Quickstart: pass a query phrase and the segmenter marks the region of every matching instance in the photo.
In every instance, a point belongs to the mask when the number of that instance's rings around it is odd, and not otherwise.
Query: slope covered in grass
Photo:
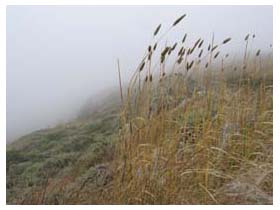
[[[7,146],[7,203],[14,204],[49,204],[67,202],[71,195],[64,195],[61,190],[71,183],[73,188],[78,190],[84,179],[91,175],[89,171],[93,170],[98,164],[104,164],[112,160],[114,139],[116,140],[118,124],[118,112],[119,106],[116,102],[113,106],[112,102],[107,99],[108,103],[99,108],[96,112],[87,115],[87,118],[81,117],[75,121],[57,126],[53,128],[37,131],[23,137],[11,144]]]
[[[192,44],[185,35],[178,43],[166,43],[163,47],[161,41],[169,32],[186,17],[181,15],[160,37],[160,24],[153,33],[154,37],[137,69],[125,89],[120,81],[120,93],[115,93],[113,98],[122,103],[109,103],[112,97],[108,99],[109,108],[97,107],[94,113],[87,111],[76,121],[50,129],[35,132],[22,138],[7,147],[7,203],[28,204],[272,204],[273,188],[273,77],[272,54],[254,49],[247,49],[248,44],[256,36],[246,35],[244,41],[244,58],[232,59],[228,53],[223,53],[224,45],[229,44],[232,39],[215,40],[213,36],[210,44],[200,38]]]
[[[245,80],[239,88],[237,83],[233,83],[222,81],[215,85],[209,86],[206,90],[194,89],[189,94],[187,88],[179,95],[175,95],[167,107],[161,105],[170,99],[170,95],[164,94],[156,106],[157,110],[149,116],[148,109],[143,109],[131,116],[127,120],[123,119],[124,123],[128,125],[121,135],[122,140],[118,148],[117,157],[116,156],[118,168],[111,197],[113,203],[162,204],[268,204],[272,202],[272,113],[272,81]],[[176,86],[180,81],[176,79]]]

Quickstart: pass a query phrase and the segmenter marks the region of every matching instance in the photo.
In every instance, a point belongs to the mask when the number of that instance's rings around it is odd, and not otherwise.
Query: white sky
[[[177,17],[185,13],[189,16],[168,35],[168,42],[181,39],[184,33],[188,33],[188,39],[194,40],[199,37],[210,39],[211,34],[215,31],[215,39],[221,41],[227,37],[232,37],[232,48],[228,51],[237,51],[242,48],[244,36],[248,33],[256,33],[256,38],[254,44],[254,48],[260,48],[265,51],[272,42],[272,6],[112,6],[108,7],[104,6],[7,6],[7,140],[9,141],[31,131],[53,125],[73,117],[89,97],[106,88],[118,85],[116,63],[116,59],[120,58],[123,77],[127,80],[138,63],[151,38],[152,33],[159,23],[163,24],[162,31],[171,25]]]

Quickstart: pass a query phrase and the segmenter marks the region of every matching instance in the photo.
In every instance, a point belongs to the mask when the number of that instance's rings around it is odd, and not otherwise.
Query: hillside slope
[[[160,30],[161,24],[155,30],[152,41],[139,65],[135,70],[126,88],[119,77],[121,94],[117,93],[103,102],[111,106],[100,106],[92,110],[90,104],[76,121],[53,128],[35,132],[20,139],[7,147],[7,203],[12,204],[272,204],[273,200],[273,53],[261,53],[260,48],[248,53],[247,46],[257,36],[248,34],[244,39],[245,50],[244,58],[237,59],[223,51],[226,44],[230,43],[231,37],[216,41],[213,34],[211,44],[201,38],[194,43],[190,43],[185,33],[181,41],[174,43],[160,43],[163,37],[187,16],[182,14],[162,36],[156,37]]]
[[[7,204],[26,204],[47,203],[51,204],[55,203],[66,202],[66,197],[61,198],[61,189],[59,189],[60,193],[57,193],[58,189],[50,189],[61,184],[62,188],[71,183],[73,188],[77,188],[81,186],[83,181],[92,175],[91,172],[98,164],[104,164],[112,160],[113,154],[113,142],[117,139],[118,115],[118,104],[108,103],[103,108],[98,110],[85,118],[81,118],[66,124],[59,125],[53,128],[37,131],[23,137],[11,144],[7,146]]]
[[[164,109],[164,113],[157,110],[158,96],[154,95],[152,115],[149,119],[135,103],[133,109],[136,115],[130,115],[132,128],[127,127],[129,123],[120,124],[123,114],[119,109],[119,103],[112,104],[93,113],[86,118],[81,118],[69,123],[60,125],[53,128],[34,132],[7,146],[7,204],[172,204],[212,204],[216,203],[229,204],[271,204],[272,198],[272,81],[270,76],[266,81],[258,80],[252,80],[250,85],[244,83],[238,90],[236,81],[229,80],[225,83],[211,86],[211,92],[207,94],[201,89],[195,89],[199,86],[194,80],[187,80],[187,101],[177,95],[177,91],[170,91],[164,96],[167,105]],[[184,81],[172,76],[167,84],[175,80],[178,86]],[[174,198],[178,191],[183,196]],[[244,114],[238,116],[235,111],[239,111]],[[208,189],[204,188],[206,182]]]

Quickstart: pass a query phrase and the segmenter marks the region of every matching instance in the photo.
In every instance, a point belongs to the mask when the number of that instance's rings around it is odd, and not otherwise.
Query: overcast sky
[[[118,86],[116,63],[118,57],[121,63],[122,74],[125,80],[129,77],[137,65],[151,39],[152,33],[159,23],[163,24],[163,31],[171,25],[177,17],[184,13],[188,16],[184,22],[180,24],[168,35],[168,42],[174,40],[180,40],[183,34],[187,33],[190,41],[200,37],[210,39],[211,34],[215,31],[215,40],[222,40],[226,37],[232,37],[233,46],[231,50],[237,51],[243,43],[244,36],[248,33],[256,33],[254,47],[266,50],[272,42],[272,6],[112,6],[108,7],[104,6],[7,6],[7,142],[32,131],[54,125],[72,118],[89,97],[109,87]]]

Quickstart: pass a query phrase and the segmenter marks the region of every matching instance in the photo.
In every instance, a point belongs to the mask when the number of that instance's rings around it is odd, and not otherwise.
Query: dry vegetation
[[[119,72],[121,99],[122,100],[117,141],[109,152],[101,155],[115,155],[109,158],[104,158],[85,172],[80,178],[72,173],[65,179],[65,175],[51,184],[47,182],[41,189],[40,199],[25,203],[90,204],[272,204],[272,171],[273,155],[272,151],[273,143],[272,54],[262,54],[261,50],[248,49],[248,43],[257,37],[252,34],[245,35],[244,44],[244,54],[241,59],[231,60],[231,55],[223,52],[223,47],[231,43],[231,37],[216,41],[214,35],[210,44],[200,38],[193,43],[189,43],[187,33],[177,43],[167,44],[162,42],[169,32],[184,20],[185,14],[174,22],[171,27],[161,33],[161,24],[157,27],[153,34],[154,38],[130,81],[126,92],[122,85],[120,67]],[[55,200],[45,199],[46,195],[54,192],[58,195]],[[73,166],[72,171],[78,168]]]
[[[114,166],[115,172],[112,187],[105,198],[105,202],[123,204],[267,204],[272,203],[272,107],[272,57],[268,55],[262,57],[260,49],[249,58],[248,53],[248,42],[256,36],[248,34],[245,38],[245,51],[243,60],[226,62],[230,54],[221,55],[220,49],[231,41],[231,38],[226,38],[217,44],[213,34],[212,42],[204,48],[204,40],[199,39],[193,44],[188,43],[187,35],[183,35],[182,42],[164,46],[159,58],[159,66],[151,68],[153,61],[153,55],[159,47],[159,40],[149,46],[146,55],[131,80],[121,114],[121,125]],[[176,60],[170,73],[165,70],[166,61],[172,53],[176,53]],[[171,28],[177,25],[186,16],[182,16],[174,22]],[[154,37],[159,32],[161,25],[155,30]]]

